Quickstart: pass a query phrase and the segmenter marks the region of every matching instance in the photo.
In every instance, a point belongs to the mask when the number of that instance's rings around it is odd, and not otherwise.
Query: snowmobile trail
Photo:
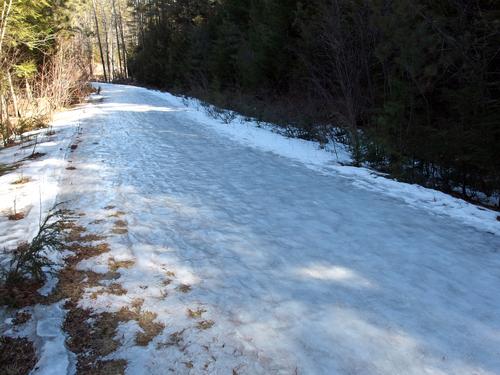
[[[109,252],[82,261],[77,267],[99,273],[118,272],[116,278],[86,292],[79,305],[100,312],[116,312],[139,306],[144,316],[120,321],[117,331],[121,346],[106,358],[127,360],[127,374],[204,373],[231,374],[500,374],[500,236],[464,224],[461,220],[409,205],[394,197],[357,186],[352,179],[308,168],[300,162],[236,142],[189,116],[185,108],[145,89],[115,85],[102,85],[103,100],[89,106],[81,120],[81,143],[70,156],[74,169],[65,173],[59,201],[70,201],[75,210],[85,212],[86,224],[108,234]]]

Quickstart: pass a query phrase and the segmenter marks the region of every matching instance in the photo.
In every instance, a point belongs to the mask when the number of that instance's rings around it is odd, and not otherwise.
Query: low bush
[[[37,235],[29,242],[22,242],[12,253],[12,257],[9,268],[3,272],[3,282],[7,287],[13,286],[17,283],[24,282],[28,280],[41,281],[45,279],[45,271],[53,266],[52,262],[48,256],[50,251],[58,251],[62,250],[64,245],[62,239],[64,228],[69,219],[65,210],[59,209],[57,204],[48,214],[41,223]]]

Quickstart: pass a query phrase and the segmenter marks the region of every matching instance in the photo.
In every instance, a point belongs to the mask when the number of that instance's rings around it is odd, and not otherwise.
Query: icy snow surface
[[[166,328],[146,346],[136,346],[134,337],[142,328],[134,321],[120,323],[118,337],[123,345],[108,358],[127,358],[127,374],[346,374],[500,374],[500,227],[494,213],[427,189],[379,178],[368,170],[338,165],[335,154],[319,150],[317,144],[286,138],[250,123],[221,124],[171,95],[133,87],[102,84],[101,100],[88,105],[86,116],[82,119],[83,141],[72,160],[77,170],[65,174],[60,200],[70,200],[76,209],[85,210],[87,219],[104,219],[103,229],[112,224],[104,207],[112,205],[125,213],[120,219],[128,223],[128,233],[107,238],[111,252],[81,263],[79,267],[105,273],[110,258],[135,261],[132,267],[119,269],[120,278],[115,281],[128,291],[125,295],[99,294],[92,299],[90,289],[80,304],[98,311],[117,311],[139,297],[144,300],[142,309],[154,312]],[[188,317],[187,309],[202,311],[200,318]],[[343,162],[349,157],[341,150],[339,156]]]

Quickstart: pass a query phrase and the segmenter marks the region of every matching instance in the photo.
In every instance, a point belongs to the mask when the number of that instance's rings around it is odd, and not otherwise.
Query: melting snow
[[[107,237],[111,252],[80,263],[80,268],[102,273],[109,272],[110,259],[131,261],[130,266],[118,268],[116,282],[127,291],[122,295],[106,293],[109,282],[87,291],[80,305],[100,312],[117,311],[141,300],[141,310],[156,314],[154,321],[166,327],[142,347],[135,342],[136,334],[145,332],[136,321],[121,322],[117,334],[122,346],[107,358],[127,359],[127,374],[202,373],[275,374],[495,374],[500,372],[500,305],[497,297],[500,286],[500,224],[495,220],[496,214],[438,192],[382,178],[366,169],[342,166],[350,157],[339,145],[337,154],[320,149],[316,143],[289,139],[256,124],[237,121],[227,125],[207,117],[192,100],[187,102],[168,94],[128,86],[102,85],[102,96],[86,106],[81,119],[83,141],[72,159],[77,170],[64,174],[58,200],[70,200],[72,206],[86,212],[85,220],[105,220],[95,227],[108,234],[119,219],[125,222],[127,229]],[[71,358],[60,350],[61,335],[54,336],[61,311],[53,311],[54,316],[42,317],[39,333],[54,345],[40,361],[50,358],[71,372]]]

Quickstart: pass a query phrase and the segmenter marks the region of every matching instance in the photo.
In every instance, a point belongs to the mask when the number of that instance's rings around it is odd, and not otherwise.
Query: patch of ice
[[[44,375],[69,374],[71,358],[73,354],[67,349],[65,343],[66,337],[62,329],[63,324],[66,312],[62,307],[64,301],[59,302],[48,306],[40,305],[36,305],[33,310],[33,321],[36,325],[33,335],[27,336],[34,341],[39,355],[39,359],[31,375]]]

